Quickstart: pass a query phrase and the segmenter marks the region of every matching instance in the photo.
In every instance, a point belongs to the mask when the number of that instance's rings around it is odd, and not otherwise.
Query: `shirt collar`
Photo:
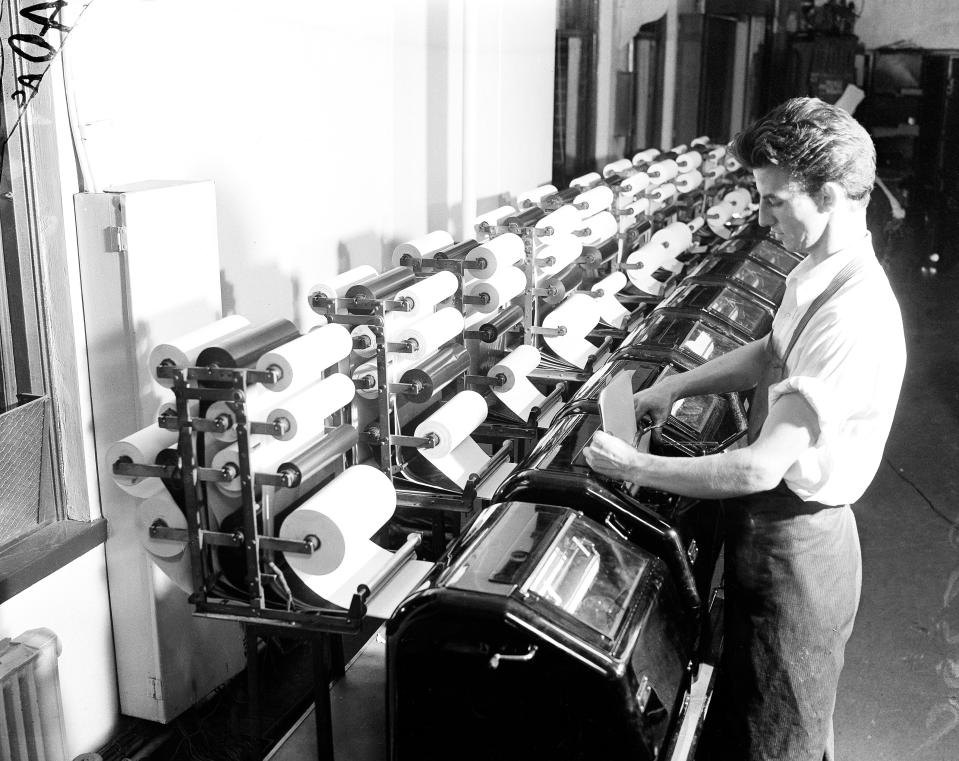
[[[829,256],[823,261],[815,265],[809,256],[793,269],[787,278],[787,285],[794,283],[797,305],[801,307],[809,303],[825,290],[837,273],[849,262],[855,258],[867,255],[874,255],[871,243],[871,234],[867,231],[861,241],[837,252]]]

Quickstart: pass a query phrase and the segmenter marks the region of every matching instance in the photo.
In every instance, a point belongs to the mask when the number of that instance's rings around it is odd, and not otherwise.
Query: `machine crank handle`
[[[526,663],[532,661],[538,650],[537,645],[530,645],[527,652],[523,654],[510,654],[496,653],[491,656],[489,660],[489,664],[490,668],[495,670],[501,662],[508,661],[518,663]]]

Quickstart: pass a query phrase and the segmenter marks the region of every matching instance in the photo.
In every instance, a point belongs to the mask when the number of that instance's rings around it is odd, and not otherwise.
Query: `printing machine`
[[[707,605],[720,545],[718,505],[619,482],[593,472],[586,463],[582,452],[602,423],[596,402],[599,392],[613,377],[628,372],[634,392],[691,365],[678,352],[671,361],[655,356],[621,358],[605,366],[563,407],[529,457],[505,480],[488,508],[438,565],[424,589],[406,600],[387,625],[387,648],[391,759],[447,757],[454,742],[462,758],[659,759],[674,737],[691,681],[710,643]],[[675,456],[721,450],[745,430],[745,419],[725,396],[691,398],[675,408],[667,442],[651,446],[653,452]]]
[[[555,761],[625,758],[652,761],[667,746],[683,709],[698,629],[667,565],[657,555],[621,537],[618,532],[569,507],[508,500],[487,508],[432,572],[426,589],[409,596],[387,624],[388,754],[393,761],[459,758],[468,761],[548,759]]]

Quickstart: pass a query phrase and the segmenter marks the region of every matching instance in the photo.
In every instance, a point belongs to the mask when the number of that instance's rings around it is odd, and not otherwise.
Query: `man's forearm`
[[[720,499],[752,494],[773,488],[778,482],[768,468],[764,468],[749,449],[745,448],[727,453],[690,458],[644,455],[640,464],[632,468],[630,480],[641,485],[693,498]]]
[[[668,384],[676,399],[705,394],[716,394],[750,389],[756,385],[766,361],[766,337],[745,345],[689,371],[670,376],[662,382]]]

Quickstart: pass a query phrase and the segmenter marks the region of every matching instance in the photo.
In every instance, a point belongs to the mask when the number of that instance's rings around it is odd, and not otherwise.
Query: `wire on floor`
[[[956,518],[951,518],[939,509],[929,498],[916,483],[906,476],[903,470],[895,465],[888,457],[884,457],[885,461],[898,477],[910,486],[927,504],[932,511],[949,525],[954,526],[959,520],[959,516]]]

